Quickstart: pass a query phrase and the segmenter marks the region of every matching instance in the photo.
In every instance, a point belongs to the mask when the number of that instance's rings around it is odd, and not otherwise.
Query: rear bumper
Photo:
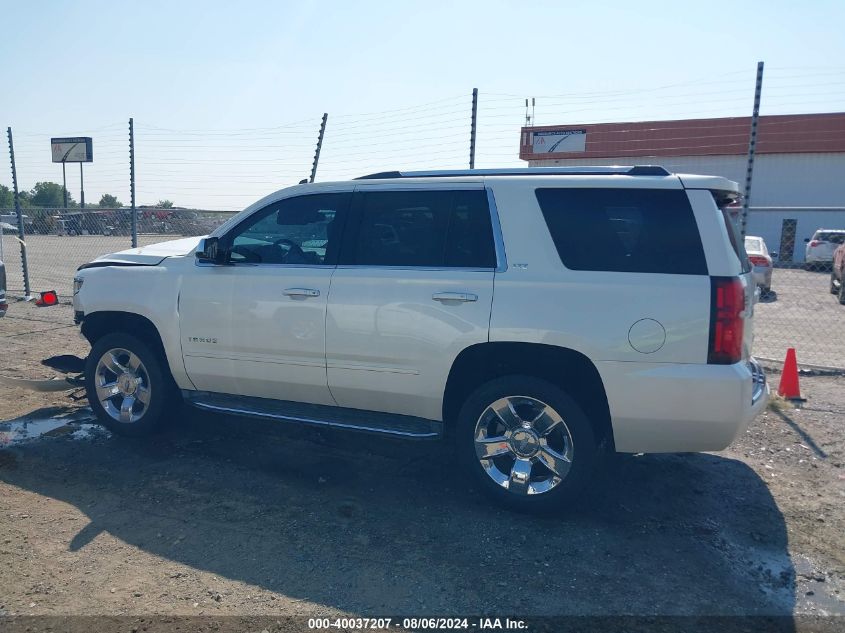
[[[769,390],[763,370],[755,360],[750,360],[732,365],[632,363],[605,361],[596,364],[606,388],[616,449],[621,452],[690,452],[723,450],[734,440],[765,407],[768,401]]]
[[[815,251],[812,251],[805,254],[805,263],[831,263],[833,259],[833,254]]]

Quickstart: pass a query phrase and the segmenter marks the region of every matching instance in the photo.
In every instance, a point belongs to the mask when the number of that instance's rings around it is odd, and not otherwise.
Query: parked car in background
[[[771,291],[771,285],[773,264],[772,257],[763,238],[758,236],[746,236],[744,244],[748,258],[753,267],[753,279],[764,295]]]
[[[804,239],[807,244],[805,255],[805,263],[807,267],[816,267],[819,265],[828,265],[832,262],[834,252],[839,245],[845,244],[845,229],[818,229],[810,239]]]
[[[845,244],[841,244],[834,252],[831,274],[830,292],[837,295],[840,303],[845,305]]]

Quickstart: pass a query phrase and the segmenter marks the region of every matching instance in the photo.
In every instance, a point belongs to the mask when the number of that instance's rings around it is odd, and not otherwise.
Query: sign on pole
[[[538,154],[564,152],[584,152],[586,148],[586,139],[587,133],[586,129],[574,129],[572,130],[536,131],[532,132],[533,136],[532,143],[533,154]]]
[[[52,162],[57,163],[79,162],[77,163],[93,162],[92,137],[64,137],[62,138],[51,138]]]

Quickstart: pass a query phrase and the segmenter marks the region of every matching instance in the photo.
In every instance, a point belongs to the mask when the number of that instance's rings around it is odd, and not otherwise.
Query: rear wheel
[[[168,405],[175,403],[173,383],[163,359],[144,342],[128,334],[122,333],[112,333],[104,336],[95,342],[87,359],[85,371],[86,389],[89,403],[102,424],[115,433],[130,436],[140,436],[149,434],[159,428]]]
[[[457,427],[458,451],[465,466],[483,491],[495,501],[511,509],[519,511],[545,513],[567,509],[590,480],[597,454],[595,435],[589,420],[575,401],[558,387],[544,380],[526,376],[508,376],[485,383],[469,396],[460,412]]]

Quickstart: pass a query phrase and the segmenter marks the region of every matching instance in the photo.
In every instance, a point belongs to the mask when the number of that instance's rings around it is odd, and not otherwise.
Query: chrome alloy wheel
[[[150,401],[151,389],[149,376],[145,367],[137,355],[125,349],[115,348],[105,352],[99,360],[95,371],[94,384],[97,396],[106,413],[114,420],[123,423],[135,423],[146,413]]]
[[[477,421],[474,438],[476,455],[488,476],[499,485],[517,495],[531,495],[544,493],[556,488],[567,475],[571,467],[574,447],[570,432],[562,417],[550,406],[534,398],[523,396],[509,396],[495,401],[485,409]]]

